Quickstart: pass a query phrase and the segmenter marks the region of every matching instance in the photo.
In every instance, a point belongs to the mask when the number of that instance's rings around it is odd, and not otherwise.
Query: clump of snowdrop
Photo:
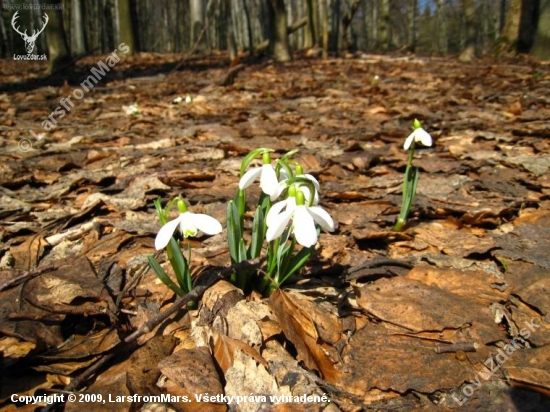
[[[415,145],[418,143],[424,146],[432,147],[432,138],[422,127],[420,122],[415,118],[413,125],[413,131],[406,139],[403,146],[405,150],[409,150],[409,155],[404,177],[402,200],[402,207],[397,221],[393,229],[395,231],[401,231],[405,223],[411,208],[416,193],[417,183],[418,185],[419,172],[418,168],[413,166],[413,161]]]
[[[177,294],[181,296],[190,292],[193,287],[191,274],[188,262],[192,251],[189,248],[188,259],[184,256],[178,242],[174,237],[175,231],[179,231],[184,238],[197,236],[199,231],[209,235],[214,235],[222,232],[222,226],[220,222],[211,216],[204,214],[199,214],[190,212],[185,201],[179,198],[175,198],[163,209],[159,198],[155,202],[156,211],[162,226],[155,239],[155,247],[157,251],[166,248],[167,256],[170,262],[176,278],[177,284],[172,280],[156,260],[151,256],[148,257],[149,263],[159,279]],[[178,206],[179,215],[175,219],[168,221],[168,215],[174,203]]]
[[[304,173],[301,165],[287,161],[296,151],[290,151],[273,163],[271,156],[273,149],[261,148],[253,151],[243,159],[237,196],[227,207],[228,242],[230,254],[233,264],[248,259],[258,258],[265,249],[267,265],[259,286],[260,291],[267,295],[280,286],[292,275],[305,265],[318,241],[320,228],[330,232],[335,229],[333,219],[319,204],[320,183],[311,175]],[[249,245],[244,244],[244,222],[246,210],[246,190],[258,180],[261,192],[258,206],[254,214]],[[243,289],[250,286],[250,273],[244,273],[231,279]],[[253,160],[260,157],[262,162],[261,166],[249,167]],[[277,203],[272,203],[281,198]],[[295,166],[293,171],[291,164]]]
[[[262,276],[257,276],[252,268],[234,273],[230,280],[243,290],[249,291],[254,288],[267,295],[279,287],[306,264],[318,241],[321,230],[331,232],[335,230],[333,219],[319,204],[320,184],[315,177],[304,172],[300,164],[288,161],[297,151],[290,151],[276,160],[272,159],[273,149],[259,148],[249,153],[242,161],[238,189],[235,199],[229,202],[227,208],[227,240],[232,265],[265,256],[266,264],[260,271]],[[222,225],[210,215],[191,213],[182,199],[175,198],[163,210],[159,199],[154,203],[162,226],[155,239],[155,249],[160,250],[166,248],[166,253],[174,271],[177,283],[173,281],[153,257],[149,256],[149,263],[161,281],[179,295],[189,293],[193,286],[188,263],[190,256],[186,259],[174,235],[178,230],[184,238],[203,232],[209,236],[222,232]],[[259,183],[261,194],[250,226],[246,220],[249,215],[247,211],[246,192],[253,187],[255,182]],[[175,203],[180,215],[168,221],[168,213]],[[255,160],[261,160],[261,165],[251,165]],[[246,233],[250,227],[250,236]]]

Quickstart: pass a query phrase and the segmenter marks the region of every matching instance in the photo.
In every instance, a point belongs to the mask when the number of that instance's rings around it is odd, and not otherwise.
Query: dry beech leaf
[[[235,351],[242,351],[268,369],[268,365],[266,361],[254,348],[243,342],[219,333],[214,334],[212,349],[213,355],[221,369],[225,372],[234,365]]]
[[[277,316],[287,339],[295,346],[298,353],[298,360],[303,361],[306,367],[311,370],[315,370],[321,373],[329,382],[337,382],[341,373],[336,365],[337,361],[329,357],[317,330],[316,326],[308,312],[305,310],[284,291],[278,289],[273,293],[269,299],[270,305]]]
[[[201,394],[208,393],[209,396],[215,396],[224,392],[219,375],[209,350],[206,346],[190,349],[183,349],[176,352],[160,361],[158,365],[161,371],[169,380],[162,385],[171,396],[184,396],[192,402],[184,403],[182,402],[178,403],[170,402],[181,410],[190,411],[226,411],[225,405],[202,402],[197,402],[195,396]]]

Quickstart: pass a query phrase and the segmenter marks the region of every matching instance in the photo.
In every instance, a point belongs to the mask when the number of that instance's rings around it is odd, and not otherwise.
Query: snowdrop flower
[[[304,247],[310,247],[316,244],[318,239],[316,223],[320,225],[323,229],[330,232],[334,230],[334,224],[332,218],[325,210],[318,206],[305,206],[305,197],[302,191],[293,185],[289,190],[289,199],[274,204],[268,213],[266,220],[268,228],[265,239],[269,242],[281,236],[292,219],[292,230],[297,242]],[[295,204],[288,200],[292,197],[295,197]]]
[[[180,214],[177,218],[166,223],[159,231],[155,239],[155,247],[157,251],[167,246],[176,229],[179,228],[184,237],[196,236],[199,230],[206,234],[211,235],[217,234],[222,231],[222,227],[219,221],[208,215],[202,214],[198,214],[187,211],[187,207],[184,201],[180,199],[178,202],[178,207]]]
[[[296,175],[293,177],[300,178],[305,178],[310,180],[313,184],[315,190],[312,205],[318,205],[319,201],[320,184],[316,178],[312,174],[303,173],[303,169],[301,165],[297,163],[296,166]],[[289,188],[288,179],[288,173],[284,168],[280,170],[280,175],[282,179],[279,183],[278,192],[271,199],[272,201],[279,197],[288,186]],[[306,202],[309,204],[311,195],[309,186],[301,183],[297,183],[298,187],[304,194]]]
[[[421,126],[419,121],[415,118],[414,125],[414,130],[407,138],[404,144],[404,150],[408,150],[414,142],[418,142],[425,146],[432,146],[432,139],[429,133],[426,132]]]
[[[255,181],[260,177],[260,186],[263,192],[268,195],[274,201],[279,194],[279,182],[275,170],[271,164],[271,159],[269,153],[265,152],[263,155],[263,165],[260,167],[254,167],[248,170],[241,178],[239,182],[239,189],[243,190],[249,187]]]
[[[123,105],[122,108],[126,115],[136,115],[140,113],[139,108],[137,103],[133,103],[132,105],[128,106]]]
[[[191,95],[189,94],[187,94],[185,98],[185,102],[188,104],[192,103],[193,99]]]

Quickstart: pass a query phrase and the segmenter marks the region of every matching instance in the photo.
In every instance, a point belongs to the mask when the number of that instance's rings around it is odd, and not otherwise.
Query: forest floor
[[[460,63],[453,59],[362,55],[352,59],[311,59],[303,56],[288,64],[248,63],[221,87],[228,66],[226,57],[189,58],[174,71],[183,56],[146,54],[122,58],[91,91],[79,86],[106,56],[83,58],[69,74],[44,79],[44,63],[1,62],[0,237],[0,406],[5,410],[31,411],[45,402],[25,405],[21,396],[56,395],[65,402],[47,407],[76,410],[227,410],[286,410],[426,410],[541,411],[550,409],[550,65],[524,59]],[[293,149],[300,150],[293,158],[321,182],[321,204],[337,222],[336,232],[322,233],[313,258],[302,272],[269,298],[242,292],[225,281],[211,282],[221,268],[230,266],[225,234],[193,239],[192,265],[198,275],[199,310],[179,309],[158,324],[158,315],[182,302],[148,270],[147,256],[155,253],[153,243],[160,226],[152,200],[183,196],[194,212],[211,214],[225,224],[227,202],[236,195],[241,160],[251,150],[261,147],[274,148],[274,159]],[[435,140],[433,147],[416,151],[415,163],[421,170],[417,196],[406,229],[399,233],[391,231],[401,205],[401,188],[407,157],[402,145],[416,117]],[[80,94],[84,95],[61,117],[62,99]],[[163,406],[147,396],[171,394]],[[56,120],[56,129],[45,133],[41,123]],[[250,200],[258,199],[258,188],[250,188]],[[190,94],[193,102],[173,102]]]

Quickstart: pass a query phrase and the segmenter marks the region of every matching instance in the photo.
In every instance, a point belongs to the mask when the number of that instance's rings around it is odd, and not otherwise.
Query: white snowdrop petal
[[[279,184],[276,173],[273,167],[269,164],[263,164],[262,168],[260,180],[260,186],[263,192],[268,195],[271,196],[277,193],[278,189],[278,184]]]
[[[204,233],[210,235],[214,235],[220,233],[222,230],[222,226],[220,222],[216,219],[208,215],[204,214],[193,214],[194,223],[197,228]]]
[[[272,226],[277,219],[277,217],[285,207],[287,204],[288,199],[276,203],[272,205],[266,217],[266,223],[267,227],[268,227]]]
[[[298,243],[305,247],[309,247],[315,245],[318,239],[317,232],[313,218],[310,214],[305,206],[301,205],[296,207],[293,218],[294,234]]]
[[[240,178],[239,183],[239,189],[243,190],[244,189],[248,188],[258,177],[262,172],[262,168],[260,167],[253,167],[255,168],[251,168]]]
[[[165,248],[168,244],[175,231],[180,223],[180,217],[170,221],[163,225],[159,231],[155,239],[155,249],[158,250]]]
[[[403,150],[408,150],[412,144],[413,141],[415,137],[415,132],[412,132],[406,139],[403,148],[405,149]]]
[[[322,208],[317,206],[308,207],[308,211],[312,216],[315,222],[319,224],[325,231],[331,232],[335,229],[333,220],[329,213]]]
[[[269,242],[281,236],[284,231],[288,225],[291,217],[291,212],[286,211],[277,215],[276,218],[272,222],[271,226],[269,226],[266,235],[266,240]]]
[[[428,147],[433,145],[432,144],[432,139],[429,133],[428,133],[423,129],[421,128],[416,130],[416,135],[415,140],[423,145]]]
[[[320,185],[318,181],[313,175],[309,174],[304,174],[300,176],[302,176],[307,178],[313,182],[315,188],[319,193],[320,189]]]

